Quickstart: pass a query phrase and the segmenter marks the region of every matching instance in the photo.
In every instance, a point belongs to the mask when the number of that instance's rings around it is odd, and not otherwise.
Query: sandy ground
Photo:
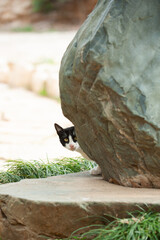
[[[2,170],[6,160],[14,159],[33,160],[43,160],[52,159],[66,156],[69,157],[79,156],[80,154],[69,151],[62,147],[59,141],[54,128],[54,122],[58,123],[64,126],[70,126],[71,124],[63,115],[61,109],[60,104],[51,99],[37,95],[24,89],[10,88],[6,85],[1,83],[0,86],[0,158],[0,170]],[[75,34],[75,32],[59,33],[33,34],[35,33],[27,34],[0,34],[0,45],[1,59],[5,59],[15,61],[35,61],[41,57],[46,58],[52,58],[59,64],[64,51]]]

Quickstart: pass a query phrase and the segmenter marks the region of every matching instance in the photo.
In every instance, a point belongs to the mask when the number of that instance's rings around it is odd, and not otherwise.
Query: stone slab
[[[21,240],[23,235],[23,240],[34,240],[45,239],[45,237],[49,237],[52,239],[59,239],[67,237],[75,230],[83,226],[91,224],[96,218],[89,218],[89,216],[104,216],[104,214],[110,214],[115,216],[124,217],[127,211],[132,211],[136,209],[140,206],[144,208],[151,206],[157,209],[160,209],[160,190],[156,189],[147,189],[129,188],[112,184],[105,181],[100,177],[93,177],[87,172],[82,173],[65,175],[61,176],[51,177],[44,179],[39,179],[23,180],[17,183],[13,183],[2,185],[0,187],[0,206],[1,210],[0,221],[0,236],[6,240]],[[96,219],[96,223],[101,221]]]

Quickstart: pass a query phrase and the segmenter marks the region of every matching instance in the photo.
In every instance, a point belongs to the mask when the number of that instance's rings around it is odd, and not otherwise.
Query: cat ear
[[[55,123],[54,125],[57,132],[58,133],[63,130],[63,128],[57,124]]]

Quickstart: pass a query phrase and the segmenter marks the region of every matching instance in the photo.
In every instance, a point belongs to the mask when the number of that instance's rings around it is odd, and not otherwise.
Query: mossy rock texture
[[[60,70],[60,90],[62,109],[65,116],[72,121],[75,126],[80,145],[87,155],[101,166],[103,175],[105,180],[122,185],[132,187],[141,187],[160,188],[160,0],[99,0],[95,8],[83,24],[70,44],[63,57]]]

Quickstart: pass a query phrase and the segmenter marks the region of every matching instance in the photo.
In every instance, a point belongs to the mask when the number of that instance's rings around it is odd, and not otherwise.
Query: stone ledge
[[[126,211],[132,211],[137,209],[137,205],[144,207],[151,206],[157,209],[160,209],[160,190],[156,189],[142,189],[128,188],[111,184],[105,181],[100,177],[92,177],[87,171],[82,173],[65,175],[43,179],[23,180],[17,183],[13,183],[2,185],[0,187],[0,206],[1,210],[0,221],[0,238],[7,240],[22,240],[22,235],[24,240],[40,240],[45,239],[46,236],[52,239],[64,238],[68,236],[76,229],[90,224],[95,218],[88,218],[88,216],[102,216],[106,214],[122,217],[126,215]]]

